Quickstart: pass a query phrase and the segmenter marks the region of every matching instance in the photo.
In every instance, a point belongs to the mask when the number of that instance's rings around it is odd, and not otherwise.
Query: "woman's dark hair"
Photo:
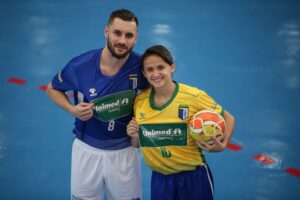
[[[145,50],[144,55],[143,53],[141,60],[143,66],[143,64],[145,59],[150,56],[152,55],[156,55],[162,58],[167,64],[172,65],[174,63],[173,60],[172,56],[168,49],[162,45],[155,45]]]

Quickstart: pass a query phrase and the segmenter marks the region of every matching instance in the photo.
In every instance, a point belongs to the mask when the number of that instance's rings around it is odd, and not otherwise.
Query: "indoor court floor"
[[[220,153],[205,153],[214,176],[216,200],[300,200],[300,161],[299,157],[300,127],[300,1],[294,0],[231,0],[227,1],[177,0],[142,0],[116,1],[94,0],[0,0],[0,194],[0,200],[63,200],[70,199],[70,159],[72,139],[73,118],[50,101],[45,92],[45,86],[58,71],[72,58],[86,51],[104,46],[106,41],[103,32],[108,17],[112,10],[124,8],[134,11],[140,20],[139,39],[134,49],[141,53],[148,47],[155,44],[165,44],[174,55],[176,67],[174,79],[180,82],[195,86],[206,91],[236,117],[236,128],[228,148]],[[141,157],[143,185],[143,200],[150,200],[150,171]]]

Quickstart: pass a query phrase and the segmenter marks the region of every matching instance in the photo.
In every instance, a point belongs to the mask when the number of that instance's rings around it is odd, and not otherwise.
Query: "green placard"
[[[172,146],[186,146],[187,144],[187,124],[185,123],[168,123],[164,124],[145,124],[139,125],[139,135],[140,145],[143,147],[151,147]]]
[[[134,92],[133,90],[130,90],[122,92],[102,97],[91,102],[94,103],[93,111],[93,116],[100,120],[104,121],[108,121],[112,120],[128,115],[132,112],[132,108],[134,96]]]

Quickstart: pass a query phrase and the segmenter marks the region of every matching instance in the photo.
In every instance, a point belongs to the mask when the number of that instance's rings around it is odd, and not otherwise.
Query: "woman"
[[[131,138],[132,144],[137,147],[141,147],[145,162],[152,169],[151,192],[151,199],[185,199],[189,200],[196,199],[202,199],[209,200],[214,199],[213,178],[204,156],[202,150],[218,152],[224,150],[233,132],[234,124],[234,117],[213,99],[203,91],[193,87],[172,81],[172,74],[175,70],[175,65],[173,61],[171,53],[162,45],[156,45],[147,49],[142,57],[143,73],[151,87],[139,94],[135,99],[134,110],[135,117],[130,122],[127,127],[127,133]],[[224,139],[222,142],[215,139],[212,145],[199,141],[195,141],[189,134],[188,122],[197,111],[208,109],[213,110],[223,115],[226,123],[226,130],[224,134]]]

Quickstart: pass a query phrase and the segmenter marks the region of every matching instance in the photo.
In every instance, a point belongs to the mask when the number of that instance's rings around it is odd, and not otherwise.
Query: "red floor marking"
[[[46,91],[47,89],[47,85],[41,85],[40,87],[39,85],[39,90]]]
[[[230,143],[228,143],[227,146],[227,148],[231,149],[233,151],[238,151],[242,149],[244,147]]]
[[[300,170],[299,170],[295,168],[294,168],[290,167],[292,168],[287,168],[285,171],[285,172],[297,177],[300,178]]]
[[[254,159],[261,162],[265,164],[270,164],[276,161],[271,158],[261,154],[259,154],[254,156],[253,155],[253,159]]]
[[[26,83],[26,80],[21,79],[13,77],[12,77],[7,80],[7,81],[11,83],[15,83],[16,84],[21,85]]]

